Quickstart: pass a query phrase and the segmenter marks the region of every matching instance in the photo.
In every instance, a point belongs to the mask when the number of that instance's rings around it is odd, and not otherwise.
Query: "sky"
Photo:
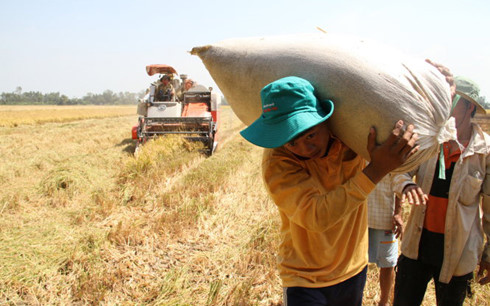
[[[427,58],[445,65],[456,75],[464,75],[476,81],[481,87],[481,94],[490,99],[490,1],[486,0],[423,0],[400,1],[396,0],[281,0],[277,1],[257,0],[238,1],[222,0],[153,1],[149,0],[85,0],[0,0],[0,92],[14,92],[19,85],[23,91],[58,92],[72,98],[80,98],[89,93],[99,94],[106,90],[117,92],[141,92],[157,77],[148,77],[144,67],[149,64],[165,64],[173,66],[179,74],[186,74],[201,84],[218,88],[199,58],[188,53],[193,47],[210,44],[231,38],[306,33],[318,33],[317,27],[331,33],[342,34],[378,41],[416,57]]]

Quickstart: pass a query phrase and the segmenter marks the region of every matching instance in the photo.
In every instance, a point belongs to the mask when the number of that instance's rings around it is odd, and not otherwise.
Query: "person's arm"
[[[395,234],[396,238],[402,239],[403,237],[404,229],[404,225],[402,215],[403,212],[401,199],[396,196],[395,197],[395,205],[393,219],[393,230]]]
[[[326,191],[317,180],[299,161],[280,150],[266,150],[264,155],[263,174],[266,187],[273,200],[281,212],[285,214],[291,222],[311,231],[320,232],[324,231],[346,217],[365,203],[368,195],[375,186],[365,174],[361,171],[342,184],[330,190]],[[360,163],[364,163],[363,159],[358,158]]]
[[[428,195],[425,194],[422,189],[417,184],[413,183],[414,184],[409,184],[404,187],[401,200],[403,203],[405,200],[411,205],[426,205],[426,204],[428,200]]]
[[[456,84],[455,84],[452,72],[445,66],[439,63],[434,62],[429,59],[426,59],[426,62],[432,65],[436,68],[437,68],[440,73],[444,75],[447,83],[449,84],[450,88],[451,98],[453,98],[455,94],[456,90]]]
[[[417,168],[407,173],[403,173],[394,175],[392,183],[392,187],[396,196],[400,198],[400,202],[403,203],[406,201],[411,205],[425,205],[428,199],[428,197],[418,185],[414,182],[412,178],[417,174],[418,168]]]

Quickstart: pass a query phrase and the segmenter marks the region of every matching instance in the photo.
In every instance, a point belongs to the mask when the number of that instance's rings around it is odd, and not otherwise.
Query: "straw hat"
[[[454,79],[456,86],[456,94],[460,95],[463,98],[475,105],[477,110],[477,113],[486,114],[485,108],[478,102],[480,98],[479,95],[480,90],[478,85],[475,82],[468,78],[460,76],[456,76]]]

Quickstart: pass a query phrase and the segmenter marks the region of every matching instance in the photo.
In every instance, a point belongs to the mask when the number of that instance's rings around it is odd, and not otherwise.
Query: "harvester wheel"
[[[217,147],[218,143],[216,142],[215,141],[215,132],[214,134],[213,132],[212,137],[209,138],[208,143],[208,155],[211,156],[215,151]]]

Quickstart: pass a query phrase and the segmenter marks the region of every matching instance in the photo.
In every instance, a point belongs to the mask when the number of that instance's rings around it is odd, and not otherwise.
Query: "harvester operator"
[[[167,74],[165,74],[155,83],[156,89],[155,95],[156,101],[173,101],[175,96],[175,91],[171,83],[170,82],[172,78],[172,76]]]

